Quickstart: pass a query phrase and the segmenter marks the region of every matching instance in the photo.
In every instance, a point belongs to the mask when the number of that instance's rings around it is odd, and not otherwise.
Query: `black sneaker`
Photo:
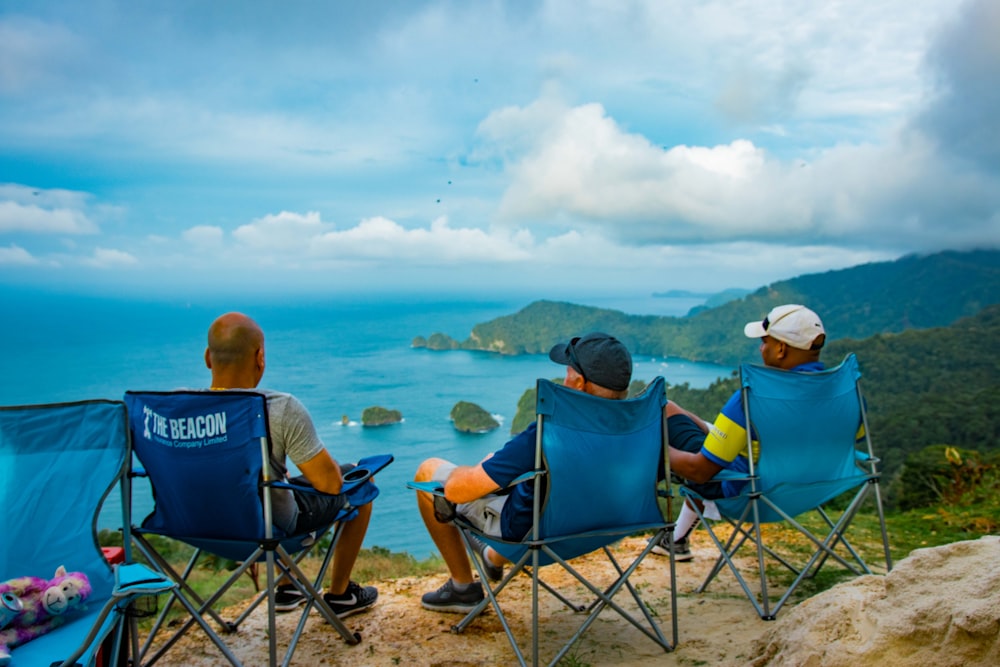
[[[687,538],[673,541],[672,548],[675,562],[684,562],[691,561],[693,558]],[[651,549],[651,553],[662,555],[670,555],[670,548],[667,541],[667,536],[665,533],[656,545]]]
[[[467,613],[477,606],[484,598],[482,583],[478,581],[472,582],[464,592],[455,591],[451,578],[436,591],[423,594],[421,602],[423,607],[429,610],[443,612]]]
[[[292,584],[284,584],[276,587],[275,592],[275,611],[281,613],[291,612],[306,602],[306,596]]]
[[[349,583],[345,593],[341,595],[335,595],[331,593],[324,593],[323,599],[338,617],[344,618],[367,609],[374,605],[378,597],[377,589],[371,585],[363,587],[353,581]]]
[[[494,582],[500,581],[503,575],[503,565],[495,565],[487,558],[486,553],[488,545],[475,537],[470,535],[469,540],[473,548],[478,556],[488,579]]]

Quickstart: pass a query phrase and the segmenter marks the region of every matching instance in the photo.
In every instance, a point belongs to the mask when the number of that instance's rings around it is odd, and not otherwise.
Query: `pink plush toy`
[[[18,607],[10,601],[15,598],[20,602],[20,610],[5,617],[9,621],[0,630],[0,667],[11,664],[10,649],[46,633],[65,622],[64,614],[80,607],[92,591],[89,581],[85,574],[78,572],[67,573],[65,567],[61,566],[55,571],[55,576],[51,581],[29,576],[12,579],[0,584],[0,591],[9,609]]]

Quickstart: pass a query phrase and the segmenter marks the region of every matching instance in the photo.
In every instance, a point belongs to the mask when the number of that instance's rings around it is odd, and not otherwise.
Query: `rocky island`
[[[434,333],[428,337],[418,336],[414,337],[411,342],[411,347],[416,348],[424,348],[436,351],[445,351],[461,349],[462,345],[457,341],[448,335],[441,333]]]
[[[456,430],[468,433],[482,433],[492,431],[500,426],[499,422],[489,413],[477,404],[460,400],[452,409],[450,415]]]
[[[400,411],[387,409],[380,406],[374,406],[364,409],[362,415],[362,426],[380,426],[400,423],[402,420],[402,415]]]

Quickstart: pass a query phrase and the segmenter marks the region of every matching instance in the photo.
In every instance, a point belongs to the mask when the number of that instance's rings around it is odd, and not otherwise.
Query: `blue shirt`
[[[503,489],[519,476],[535,469],[535,458],[537,425],[533,422],[523,431],[515,436],[491,457],[482,463],[483,468],[489,477]],[[501,515],[501,537],[506,540],[520,540],[527,534],[532,525],[534,486],[534,480],[526,480],[509,490],[510,497],[504,505]]]

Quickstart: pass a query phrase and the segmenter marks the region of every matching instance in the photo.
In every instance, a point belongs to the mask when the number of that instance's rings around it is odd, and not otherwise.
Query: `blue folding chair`
[[[850,353],[839,366],[814,373],[802,373],[749,364],[740,366],[741,388],[749,441],[755,434],[759,443],[759,461],[750,460],[749,473],[738,474],[723,470],[715,479],[743,480],[746,485],[738,496],[714,501],[724,522],[714,525],[696,508],[721,554],[698,592],[703,591],[722,569],[728,565],[761,618],[771,621],[805,578],[814,576],[830,558],[855,575],[872,572],[844,534],[866,499],[873,495],[879,520],[887,572],[892,566],[879,482],[878,460],[874,454],[859,382],[861,375],[856,356]],[[803,565],[796,565],[763,542],[761,524],[783,522],[797,529],[815,548]],[[772,559],[793,573],[794,579],[772,606],[765,569],[765,558]],[[746,542],[755,547],[760,591],[752,590],[733,559]],[[850,490],[857,490],[835,522],[823,506]],[[817,535],[795,518],[814,510],[821,519],[825,535]],[[682,485],[681,495],[703,501],[696,492]],[[725,543],[717,527],[733,528]]]
[[[130,558],[128,487],[125,478],[128,446],[124,403],[118,401],[92,400],[68,403],[0,408],[0,508],[0,534],[5,542],[0,554],[0,581],[29,575],[49,579],[59,566],[86,574],[92,589],[84,610],[68,612],[54,630],[13,649],[13,665],[19,667],[61,665],[117,665],[130,657],[126,650],[136,648],[134,631],[129,641],[130,610],[137,597],[173,591],[175,584]],[[124,564],[109,565],[97,541],[97,523],[102,504],[117,487],[122,495],[122,528],[124,532]]]
[[[539,587],[543,588],[575,612],[589,612],[575,633],[568,639],[549,664],[556,665],[606,608],[611,608],[667,652],[677,644],[675,562],[670,558],[670,585],[672,640],[667,640],[649,607],[628,579],[662,536],[672,542],[673,524],[663,518],[672,516],[669,490],[657,491],[657,472],[662,469],[669,480],[663,408],[666,402],[664,378],[656,378],[641,396],[626,400],[606,400],[542,379],[537,381],[536,416],[537,421],[536,470],[515,480],[515,484],[534,478],[537,491],[534,497],[533,527],[523,540],[515,543],[484,534],[459,516],[455,521],[488,596],[452,629],[460,633],[492,604],[521,666],[527,664],[497,596],[521,571],[530,575],[532,583],[532,664],[539,664]],[[588,605],[576,605],[539,577],[542,567],[558,563],[595,597]],[[589,581],[568,561],[602,549],[616,577],[613,583],[602,589]],[[498,584],[492,588],[470,541],[470,535],[487,543],[514,564]],[[608,547],[627,535],[653,530],[656,535],[627,567],[622,568]],[[644,618],[644,622],[612,598],[626,587]],[[444,495],[439,483],[410,482],[409,487],[437,495]],[[662,512],[657,498],[666,496],[667,510]]]
[[[310,487],[297,486],[275,478],[271,472],[266,399],[262,393],[251,391],[200,391],[142,392],[128,391],[126,397],[133,450],[141,469],[133,473],[150,478],[155,506],[140,526],[133,526],[133,536],[140,550],[180,586],[173,597],[197,606],[192,617],[156,648],[148,662],[154,662],[206,613],[226,632],[234,632],[261,602],[267,600],[269,652],[269,665],[278,665],[274,594],[277,577],[285,574],[307,599],[297,627],[288,644],[282,664],[289,664],[313,606],[349,645],[360,643],[360,634],[350,631],[324,600],[319,590],[345,523],[356,517],[358,507],[373,501],[379,490],[368,478],[393,460],[390,454],[363,459],[342,490],[349,502],[330,525],[311,533],[288,535],[272,524],[271,488],[295,489],[302,492],[319,493]],[[248,569],[260,561],[265,562],[267,586],[236,619],[225,620],[215,607],[222,597]],[[187,580],[201,558],[211,554],[240,564],[209,598],[203,599],[191,587]],[[195,547],[194,553],[181,574],[152,546],[150,534],[171,538]],[[317,576],[311,580],[297,564],[333,528],[333,534]],[[162,611],[139,654],[144,657],[152,650],[170,607],[169,603]]]

